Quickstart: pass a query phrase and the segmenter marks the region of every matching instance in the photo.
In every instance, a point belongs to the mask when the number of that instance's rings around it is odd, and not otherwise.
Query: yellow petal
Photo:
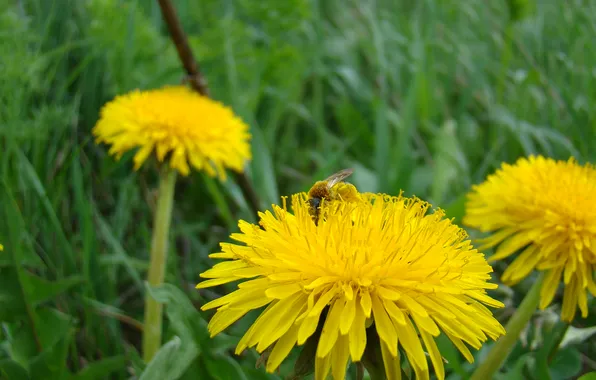
[[[331,355],[328,355],[322,358],[317,355],[315,357],[315,380],[326,380],[328,374],[330,370],[331,364]]]
[[[262,352],[283,335],[287,333],[294,323],[297,317],[306,307],[305,303],[307,296],[304,294],[300,294],[296,296],[287,298],[279,302],[285,305],[279,307],[281,311],[276,319],[271,321],[268,327],[268,333],[261,338],[259,343],[257,346],[257,352]]]
[[[270,354],[268,359],[266,368],[267,372],[271,373],[275,371],[286,357],[288,356],[297,341],[297,337],[299,326],[297,325],[292,325],[290,329],[277,341],[273,349]]]
[[[506,240],[500,244],[495,254],[489,258],[489,262],[493,262],[497,260],[501,260],[507,257],[516,252],[523,247],[532,241],[532,236],[529,236],[529,234],[523,232],[519,232],[518,234],[511,237]]]
[[[571,280],[565,287],[564,292],[562,309],[561,314],[561,319],[564,321],[571,322],[574,318],[577,310],[578,290],[577,281]]]
[[[365,291],[361,293],[360,304],[364,313],[364,314],[367,318],[370,317],[371,313],[371,308],[372,304],[370,294],[367,292],[369,291]]]
[[[332,305],[325,321],[317,349],[317,356],[322,357],[327,356],[331,350],[337,339],[339,334],[339,328],[340,318],[342,317],[341,312],[343,311],[345,302],[337,301],[332,304]]]
[[[395,323],[396,323],[404,325],[406,322],[406,318],[404,313],[395,303],[395,302],[389,300],[383,299],[383,304],[386,310],[393,321]]]
[[[376,290],[377,292],[381,298],[394,301],[399,299],[401,295],[398,291],[389,287],[387,287],[379,286]]]
[[[295,283],[291,283],[289,284],[285,284],[267,289],[264,294],[269,298],[278,299],[282,299],[292,295],[302,290],[302,288],[299,284]]]
[[[539,307],[543,310],[551,303],[554,296],[559,285],[560,280],[563,269],[563,267],[559,267],[552,269],[545,275],[541,289],[540,299],[540,303]]]
[[[391,351],[385,342],[381,340],[381,351],[387,380],[401,380],[401,367],[399,351],[396,351],[396,355],[392,355]]]
[[[428,367],[425,355],[419,338],[410,320],[408,319],[405,325],[394,324],[397,333],[400,338],[400,342],[412,366],[416,366],[421,369],[426,369],[428,372]]]
[[[220,278],[216,278],[204,281],[196,285],[197,290],[198,289],[205,288],[216,286],[235,281],[239,280],[238,279],[237,277],[222,277]]]
[[[376,294],[373,294],[372,299],[372,308],[376,329],[381,340],[385,341],[393,357],[397,355],[397,334],[393,324],[388,314],[383,305],[383,303]]]
[[[331,365],[333,378],[338,380],[345,379],[346,369],[348,362],[349,354],[349,350],[348,339],[347,335],[340,335],[333,349],[330,354],[331,358]]]
[[[352,326],[355,317],[356,307],[356,298],[353,297],[352,299],[346,299],[344,309],[342,312],[342,317],[340,321],[340,333],[343,335],[347,334]]]
[[[366,318],[361,308],[356,308],[354,320],[352,324],[352,327],[349,332],[349,345],[351,358],[353,362],[359,362],[365,350],[367,339],[366,335],[365,322]]]
[[[298,344],[300,345],[304,344],[309,337],[316,331],[319,321],[319,315],[315,315],[314,317],[307,317],[303,319],[300,325],[298,336]]]
[[[538,253],[539,247],[534,245],[529,245],[513,262],[505,271],[501,279],[506,283],[513,285],[517,283],[528,275],[536,266],[543,257]]]
[[[518,231],[518,227],[512,227],[508,228],[505,228],[496,233],[491,235],[486,238],[478,240],[482,245],[477,249],[480,251],[485,251],[485,250],[493,247]]]
[[[209,322],[208,327],[210,332],[210,336],[213,337],[221,332],[247,313],[251,309],[227,309],[223,310],[218,310]]]
[[[332,299],[337,293],[337,289],[336,287],[332,287],[331,289],[322,294],[315,304],[313,308],[310,311],[308,316],[312,317],[320,315],[320,314],[326,305],[327,306]]]
[[[467,347],[465,345],[460,339],[453,336],[447,333],[446,334],[448,337],[463,355],[465,358],[469,363],[473,363],[474,362],[474,358]]]
[[[433,337],[430,334],[423,330],[420,330],[420,334],[426,347],[432,362],[438,380],[444,380],[445,374],[443,362],[442,357]]]

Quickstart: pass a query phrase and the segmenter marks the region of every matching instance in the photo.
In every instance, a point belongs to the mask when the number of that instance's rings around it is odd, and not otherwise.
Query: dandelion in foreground
[[[200,274],[205,279],[196,288],[206,288],[240,280],[238,289],[203,306],[203,310],[218,308],[208,326],[212,337],[221,332],[251,310],[267,306],[237,345],[236,354],[255,345],[258,353],[270,348],[266,370],[273,373],[296,345],[303,345],[321,323],[323,327],[318,341],[315,362],[315,379],[324,379],[330,371],[334,379],[344,379],[348,362],[360,362],[367,345],[367,328],[377,332],[387,378],[400,379],[400,345],[418,379],[429,379],[427,352],[439,379],[445,378],[442,358],[434,339],[443,332],[471,363],[473,358],[466,344],[478,349],[488,337],[495,339],[505,332],[486,306],[503,307],[502,303],[488,296],[486,290],[498,287],[488,282],[492,270],[481,253],[472,247],[464,231],[445,218],[441,210],[428,214],[429,204],[415,198],[395,197],[379,194],[362,193],[363,202],[330,202],[322,207],[318,226],[311,219],[306,193],[292,195],[292,214],[285,205],[260,214],[260,227],[240,220],[240,233],[232,234],[231,238],[245,245],[221,243],[222,251],[209,257],[227,260]]]
[[[246,160],[251,158],[249,141],[250,137],[248,126],[227,107],[184,86],[169,86],[161,89],[142,91],[137,90],[121,96],[106,104],[102,110],[100,119],[92,131],[98,142],[104,142],[111,145],[110,153],[119,158],[126,152],[133,149],[138,149],[134,157],[135,170],[139,168],[154,151],[160,163],[168,157],[170,166],[185,176],[189,174],[191,166],[198,170],[203,170],[210,175],[226,179],[225,167],[241,173]]]
[[[464,224],[493,234],[482,241],[482,250],[499,245],[490,261],[502,260],[521,250],[520,254],[507,268],[501,279],[511,286],[526,277],[535,269],[545,272],[540,293],[540,308],[544,309],[551,303],[562,278],[564,285],[562,320],[572,321],[579,306],[584,319],[588,315],[587,290],[596,296],[596,285],[594,281],[594,271],[596,267],[596,171],[593,165],[580,166],[573,158],[567,161],[557,161],[539,156],[519,159],[514,165],[505,164],[483,183],[475,187],[469,197]]]

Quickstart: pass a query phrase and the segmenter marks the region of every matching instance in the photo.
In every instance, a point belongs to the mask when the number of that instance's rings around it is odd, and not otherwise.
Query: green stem
[[[173,201],[176,176],[176,171],[165,166],[160,175],[159,191],[156,208],[151,246],[149,271],[148,272],[148,282],[151,287],[159,286],[163,283],[165,274],[167,259],[168,237],[171,219]],[[162,304],[153,299],[147,291],[145,302],[145,311],[143,341],[143,357],[145,362],[149,363],[161,346],[162,326],[162,318],[163,308]]]
[[[544,272],[541,272],[538,278],[531,288],[514,314],[505,327],[506,334],[499,339],[492,348],[485,359],[476,369],[469,380],[481,380],[492,379],[495,372],[498,371],[514,347],[522,330],[528,323],[539,304],[540,298],[540,291],[544,276]]]

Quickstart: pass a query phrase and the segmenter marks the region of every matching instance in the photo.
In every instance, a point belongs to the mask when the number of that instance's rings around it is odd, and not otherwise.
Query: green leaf
[[[158,287],[147,287],[149,294],[157,301],[165,304],[166,314],[173,328],[183,340],[190,338],[200,347],[204,347],[210,344],[210,337],[207,327],[207,323],[199,313],[183,291],[170,284],[164,284]]]
[[[53,346],[43,352],[32,360],[30,364],[30,374],[33,379],[53,379],[58,380],[67,378],[68,372],[66,362],[68,353],[68,349],[74,332],[73,328]]]
[[[142,374],[147,367],[147,363],[145,363],[141,355],[142,355],[135,347],[129,344],[125,344],[125,350],[127,353],[129,361],[129,369],[132,373],[137,374]]]
[[[80,152],[78,151],[72,155],[71,163],[72,171],[72,186],[74,194],[74,205],[77,211],[77,217],[81,230],[82,245],[80,255],[80,259],[82,270],[82,276],[86,284],[85,294],[89,295],[94,288],[92,284],[96,284],[96,277],[92,273],[93,269],[97,267],[97,255],[93,254],[96,252],[96,239],[95,224],[93,220],[93,202],[91,198],[85,191],[85,178],[91,175],[90,170],[83,172],[83,167]]]
[[[506,1],[508,8],[511,22],[519,21],[530,15],[534,10],[536,6],[535,2],[532,0],[508,0]]]
[[[17,265],[20,266],[25,266],[38,269],[45,268],[45,265],[37,253],[26,242],[24,238],[26,235],[25,223],[19,207],[11,191],[7,186],[3,188],[6,198],[2,200],[2,206],[5,210],[5,220],[10,222],[8,225],[8,233],[7,240],[2,241],[5,247],[4,251],[0,252],[0,267]]]
[[[248,380],[241,367],[237,362],[228,356],[220,355],[216,355],[205,358],[205,363],[208,373],[216,380]]]
[[[26,312],[26,306],[23,300],[16,270],[11,267],[0,267],[0,306],[0,321],[11,322],[21,318]]]
[[[446,217],[450,219],[454,217],[454,224],[460,224],[465,214],[466,209],[465,209],[467,198],[467,194],[462,194],[454,201],[449,204],[445,209]]]
[[[100,380],[108,378],[111,373],[122,370],[126,367],[127,360],[125,356],[121,355],[103,359],[89,364],[83,369],[76,374],[71,376],[69,380]]]
[[[84,282],[83,276],[72,276],[53,282],[47,280],[31,273],[25,271],[23,278],[23,286],[28,295],[30,302],[35,305],[54,298],[74,286]]]
[[[147,290],[152,297],[158,301],[165,304],[166,314],[173,329],[180,338],[181,346],[180,353],[167,362],[169,366],[168,375],[168,379],[177,379],[182,376],[192,363],[198,356],[204,347],[210,344],[209,334],[207,328],[207,324],[203,319],[185,294],[181,290],[170,284],[165,284],[158,287],[151,287],[147,286]]]
[[[557,352],[553,359],[549,369],[552,377],[554,379],[572,378],[580,373],[582,366],[581,353],[576,348],[568,347]]]
[[[596,380],[596,371],[595,371],[585,374],[578,378],[578,380]]]
[[[201,356],[198,356],[190,365],[182,376],[180,376],[179,380],[197,380],[197,374],[205,374],[200,378],[207,380],[213,380],[207,375],[207,370]]]
[[[533,371],[538,378],[548,379],[550,376],[549,368],[551,364],[551,360],[555,352],[559,349],[560,343],[569,325],[567,323],[559,321],[553,325],[550,325],[544,328],[539,332],[543,335],[537,335],[543,340],[540,349],[535,354],[536,362],[535,360]]]
[[[259,369],[253,367],[249,367],[243,366],[243,371],[246,377],[251,380],[273,380],[280,379],[280,377],[266,372],[261,368]],[[282,379],[285,377],[281,377]]]
[[[178,378],[178,376],[173,376],[172,370],[176,369],[175,365],[182,347],[182,341],[179,337],[175,337],[162,346],[140,376],[139,380],[174,380]]]
[[[596,326],[585,328],[576,328],[572,326],[569,326],[561,343],[560,342],[560,347],[564,348],[570,345],[577,344],[585,341],[591,337],[592,335],[596,334]]]
[[[357,187],[360,192],[376,192],[378,181],[377,176],[374,171],[370,170],[359,162],[354,162],[350,165],[354,168],[353,178],[351,182]]]
[[[70,317],[54,309],[46,309],[42,308],[33,315],[33,318],[36,329],[32,330],[29,324],[15,323],[6,325],[7,333],[8,337],[7,342],[11,358],[26,367],[30,360],[41,353],[53,349],[53,347],[70,334],[71,325],[72,321]]]
[[[6,346],[10,357],[21,365],[27,367],[31,358],[37,355],[40,351],[38,343],[37,344],[39,338],[37,336],[30,327],[30,325],[17,322],[18,323],[7,323],[4,325],[4,329],[7,336]]]
[[[8,359],[0,360],[0,379],[9,379],[7,380],[13,379],[26,380],[30,379],[29,375],[26,369],[16,362],[12,360]]]
[[[501,376],[503,379],[512,380],[524,380],[528,378],[525,375],[526,365],[527,367],[528,362],[532,357],[532,353],[526,353],[518,358],[513,366],[506,374]]]
[[[260,199],[261,204],[265,203],[266,205],[277,204],[280,200],[271,154],[261,131],[258,125],[252,125],[251,129],[252,137],[252,149],[253,159],[251,163],[252,182],[255,187]]]
[[[114,252],[111,256],[112,256],[116,259],[117,263],[123,265],[127,272],[138,287],[140,291],[144,291],[143,282],[138,272],[133,266],[131,257],[124,249],[112,231],[109,225],[97,210],[95,210],[95,214],[98,225],[99,232],[103,237],[105,241]]]
[[[55,309],[49,308],[41,308],[37,310],[35,317],[38,330],[40,343],[43,349],[48,349],[52,347],[69,334],[73,322],[72,317]]]
[[[17,149],[18,156],[20,160],[20,165],[22,177],[24,181],[28,182],[35,191],[42,205],[46,212],[53,230],[56,235],[59,246],[55,247],[63,251],[59,256],[63,258],[69,270],[74,271],[76,266],[75,267],[74,253],[71,245],[65,233],[61,223],[48,196],[43,183],[29,160],[22,150]]]
[[[461,151],[456,134],[456,125],[453,120],[449,120],[443,124],[439,132],[436,136],[434,142],[434,147],[435,153],[433,158],[434,164],[431,188],[431,197],[434,204],[442,204],[452,184],[461,174],[459,168],[458,155]]]
[[[232,212],[230,209],[229,203],[224,196],[215,179],[206,174],[203,174],[202,177],[204,181],[205,185],[215,204],[218,211],[221,216],[225,221],[229,229],[232,229],[236,226],[237,222],[233,216]]]

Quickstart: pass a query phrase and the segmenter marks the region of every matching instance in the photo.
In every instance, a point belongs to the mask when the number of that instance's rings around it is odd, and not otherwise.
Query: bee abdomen
[[[318,198],[322,199],[325,198],[329,198],[329,190],[325,181],[318,181],[313,185],[308,194],[310,198]]]

